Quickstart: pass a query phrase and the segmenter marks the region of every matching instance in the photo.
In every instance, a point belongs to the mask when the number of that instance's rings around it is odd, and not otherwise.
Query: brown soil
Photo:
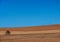
[[[0,42],[60,42],[60,25],[49,25],[49,26],[32,26],[32,27],[18,27],[18,28],[0,28],[0,34],[2,33],[5,33],[6,30],[10,30],[12,34],[11,35],[0,35]],[[49,33],[44,33],[44,32],[43,33],[41,31],[44,31]],[[32,32],[32,34],[29,34],[29,32]],[[19,34],[20,33],[24,32],[23,34]],[[13,33],[18,33],[18,34],[13,34]],[[39,33],[35,33],[39,31]],[[25,33],[28,32],[27,34],[24,34]],[[45,30],[48,30],[48,31],[45,31]],[[54,30],[53,32],[52,30]],[[51,32],[50,34],[49,32]],[[28,31],[29,31],[29,32]]]
[[[0,28],[0,31],[4,31],[8,30],[13,31],[36,31],[47,30],[60,30],[60,24],[58,25],[54,25],[42,26],[38,26],[26,27],[21,27],[9,28]]]
[[[49,33],[51,34],[48,33],[46,34],[29,34],[17,35],[7,35],[9,36],[4,35],[0,36],[0,42],[60,42],[60,33]]]

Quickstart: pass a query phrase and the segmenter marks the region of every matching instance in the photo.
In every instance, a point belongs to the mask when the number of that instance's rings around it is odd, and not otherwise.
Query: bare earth
[[[9,35],[4,35],[0,36],[0,42],[60,42],[60,33],[46,33],[44,34],[26,34],[14,35],[10,35],[8,36]]]
[[[51,25],[49,26],[42,26],[30,27],[17,28],[2,28],[4,29],[0,28],[0,42],[60,42],[60,25]],[[11,35],[5,35],[6,30],[9,30],[11,33]]]

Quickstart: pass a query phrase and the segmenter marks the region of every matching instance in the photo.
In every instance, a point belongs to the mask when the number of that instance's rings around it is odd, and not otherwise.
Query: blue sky
[[[0,0],[0,27],[17,27],[30,26],[36,26],[45,25],[56,24],[60,24],[60,0]]]

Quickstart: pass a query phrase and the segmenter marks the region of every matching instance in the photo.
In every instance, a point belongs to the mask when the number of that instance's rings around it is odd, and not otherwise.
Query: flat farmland
[[[28,27],[24,27],[10,28],[0,28],[0,42],[60,42],[60,24],[58,25],[54,25],[42,26],[38,26]],[[10,35],[6,35],[6,32],[7,30],[10,31]]]
[[[60,33],[43,33],[45,34],[41,33],[40,34],[38,33],[36,34],[21,34],[17,35],[19,34],[13,35],[0,35],[0,42],[60,42]]]

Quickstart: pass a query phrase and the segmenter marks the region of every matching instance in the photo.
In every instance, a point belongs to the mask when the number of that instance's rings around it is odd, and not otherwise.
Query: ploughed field
[[[22,34],[10,35],[0,35],[0,42],[60,42],[60,33],[37,33],[35,34]]]

